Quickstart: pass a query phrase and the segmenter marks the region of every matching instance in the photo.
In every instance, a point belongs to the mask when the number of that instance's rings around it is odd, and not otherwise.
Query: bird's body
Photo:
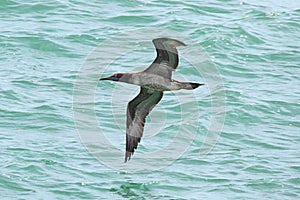
[[[120,79],[117,81],[141,86],[151,90],[151,89],[159,91],[168,91],[184,89],[194,89],[191,84],[192,83],[186,82],[181,82],[173,80],[171,80],[162,76],[158,76],[157,74],[153,74],[149,73],[142,71],[144,72],[130,73],[124,73]]]
[[[128,103],[127,109],[126,132],[126,144],[125,163],[129,160],[133,154],[139,143],[143,134],[145,121],[147,116],[153,108],[161,99],[164,91],[170,91],[183,89],[192,90],[204,84],[185,82],[180,82],[172,79],[172,72],[177,68],[179,59],[178,58],[177,46],[185,46],[185,44],[177,40],[166,38],[159,38],[153,40],[157,52],[157,56],[153,63],[148,68],[141,72],[131,73],[118,73],[106,78],[102,78],[99,80],[109,80],[123,82],[140,86],[141,87],[140,92],[135,98]]]

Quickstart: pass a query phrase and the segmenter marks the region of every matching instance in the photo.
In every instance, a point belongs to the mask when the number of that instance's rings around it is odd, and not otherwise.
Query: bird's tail
[[[197,83],[193,83],[189,82],[185,84],[185,88],[184,89],[190,90],[195,89],[202,85],[205,85],[203,84]]]

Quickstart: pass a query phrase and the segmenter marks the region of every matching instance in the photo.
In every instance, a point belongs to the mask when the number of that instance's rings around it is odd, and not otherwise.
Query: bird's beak
[[[111,77],[106,77],[105,78],[101,78],[98,80],[111,80]]]
[[[99,79],[101,80],[105,80],[118,81],[119,79],[119,78],[113,75],[108,77],[102,78]]]

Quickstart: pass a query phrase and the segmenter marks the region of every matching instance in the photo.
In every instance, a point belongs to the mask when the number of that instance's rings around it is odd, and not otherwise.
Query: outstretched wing
[[[164,38],[158,38],[152,40],[156,49],[157,55],[156,59],[154,61],[145,71],[146,72],[157,74],[171,80],[172,72],[173,71],[177,68],[179,60],[178,56],[178,52],[176,48],[176,47],[181,46],[185,46],[185,44],[179,41],[174,39]]]
[[[132,100],[128,103],[127,110],[126,136],[126,145],[125,162],[126,162],[130,159],[133,154],[135,149],[137,149],[138,144],[140,141],[143,134],[145,121],[146,117],[154,107],[161,99],[163,95],[163,92],[159,91],[151,91],[143,87],[141,87],[140,93]]]

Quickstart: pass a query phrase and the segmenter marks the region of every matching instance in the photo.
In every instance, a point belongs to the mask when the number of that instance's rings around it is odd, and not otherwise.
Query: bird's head
[[[107,80],[116,81],[120,81],[121,77],[125,74],[123,73],[118,73],[114,74],[111,76],[103,78],[100,78],[100,80]]]

